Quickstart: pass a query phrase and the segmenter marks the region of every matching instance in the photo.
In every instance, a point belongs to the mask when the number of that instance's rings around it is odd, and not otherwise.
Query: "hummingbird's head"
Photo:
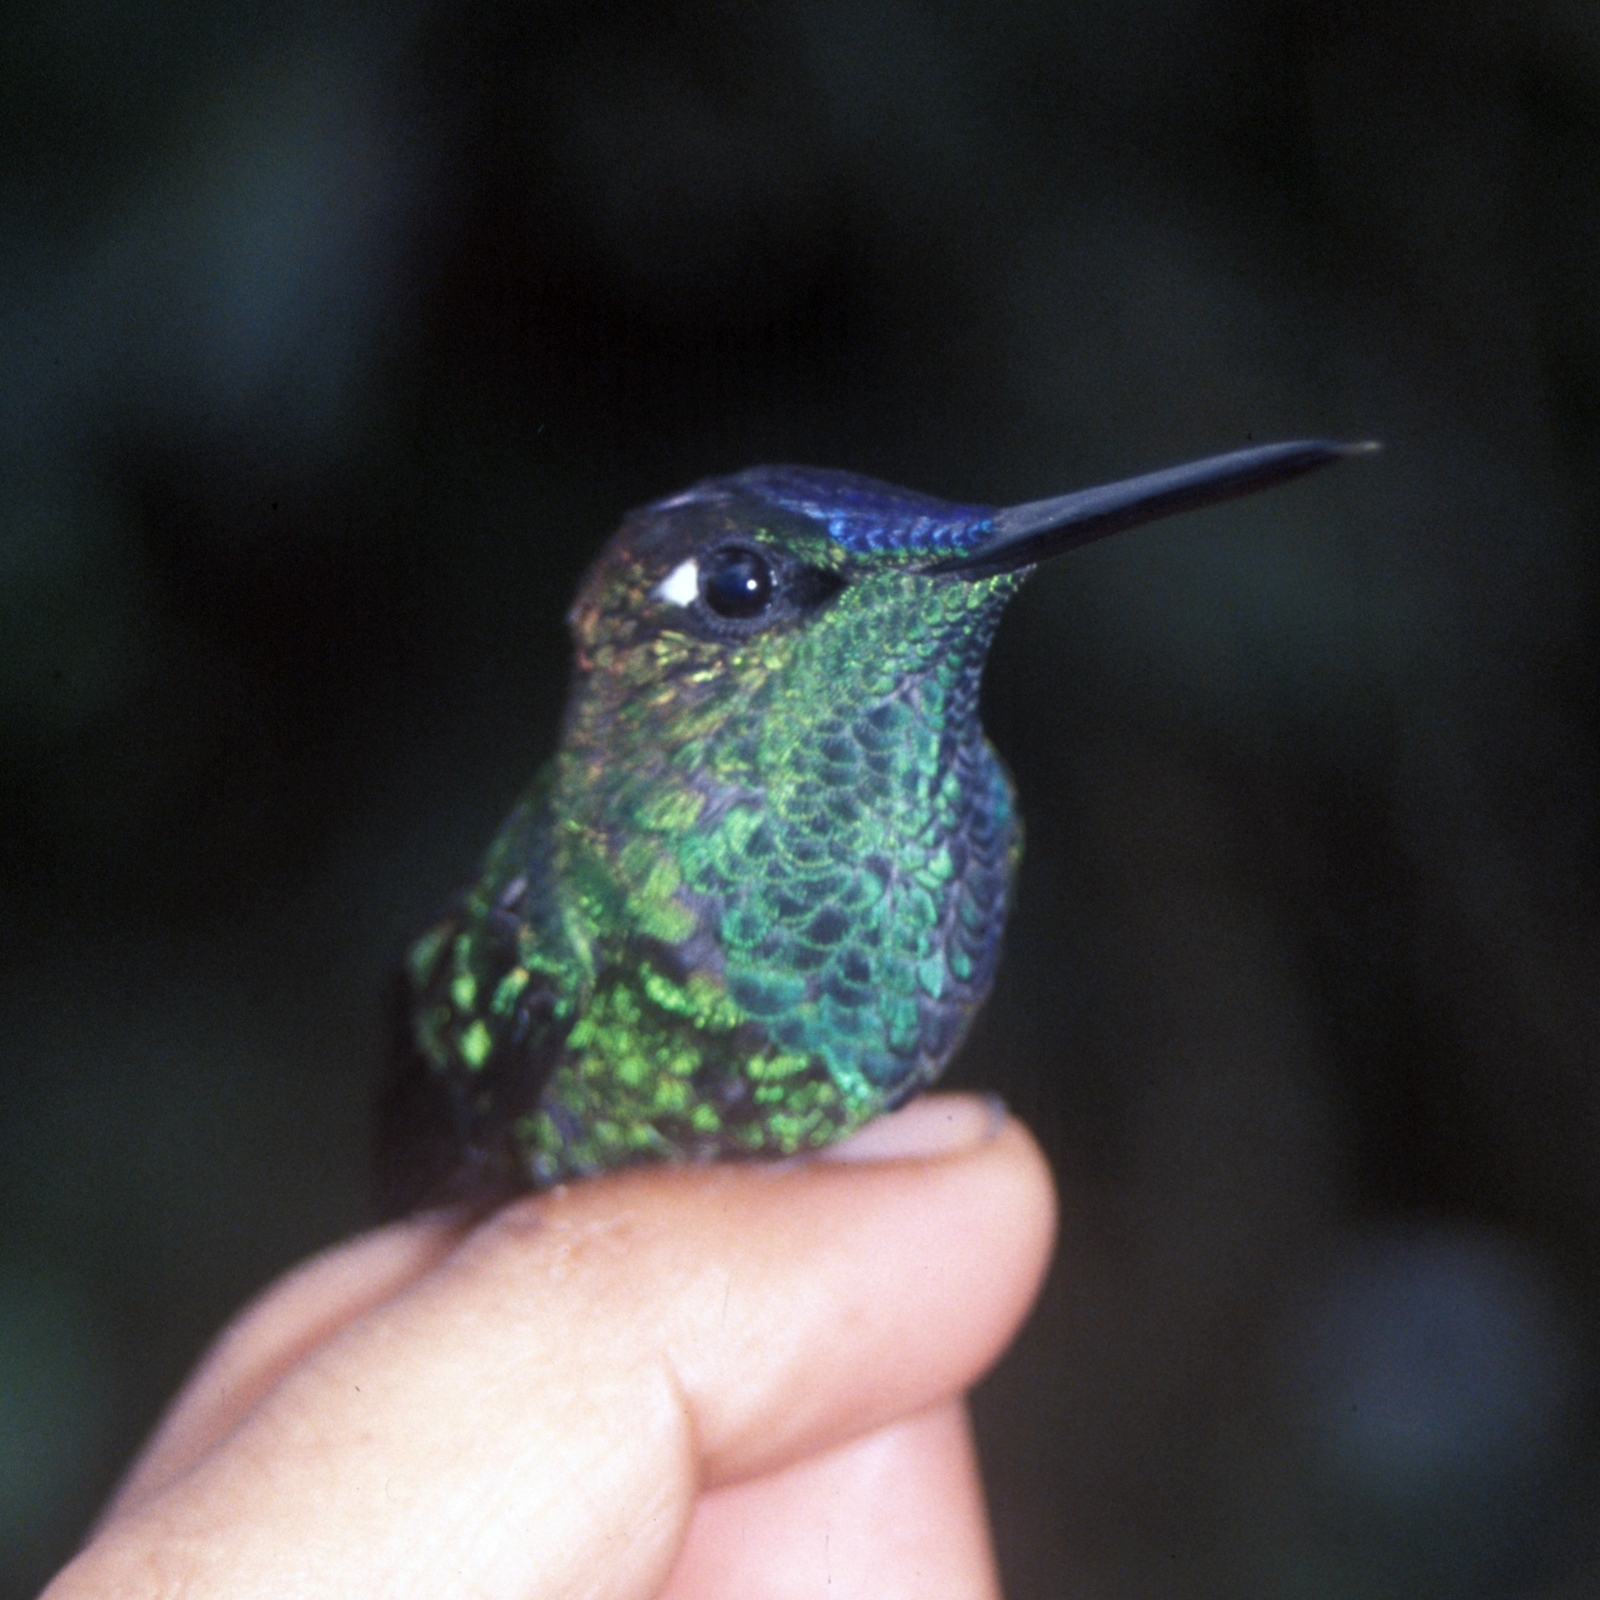
[[[1023,560],[968,576],[959,563],[994,536],[994,513],[985,507],[953,505],[852,474],[794,467],[763,467],[700,484],[630,515],[588,574],[570,616],[580,677],[573,715],[604,718],[612,745],[633,726],[658,747],[703,740],[744,710],[793,728],[906,691],[920,676],[960,660],[974,683],[999,613],[1031,563]]]
[[[647,649],[666,637],[669,656],[685,650],[698,659],[735,658],[751,652],[771,656],[775,642],[814,626],[848,591],[874,588],[874,581],[922,575],[938,563],[971,548],[991,529],[993,513],[986,508],[953,505],[848,473],[792,467],[765,467],[710,481],[632,513],[591,570],[569,617],[581,658]]]
[[[587,680],[610,715],[626,699],[643,718],[654,705],[659,733],[667,722],[702,723],[690,707],[730,709],[780,678],[799,677],[811,705],[879,695],[959,658],[966,679],[980,663],[1003,604],[1038,563],[1070,548],[1155,518],[1254,491],[1369,448],[1312,441],[1259,447],[1052,499],[1005,508],[952,504],[853,474],[796,467],[762,467],[706,482],[632,513],[590,570],[570,615],[581,682]]]

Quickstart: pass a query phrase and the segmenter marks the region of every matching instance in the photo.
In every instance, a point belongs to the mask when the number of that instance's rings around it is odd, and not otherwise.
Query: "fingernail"
[[[942,1094],[918,1098],[900,1110],[880,1117],[849,1138],[818,1152],[819,1158],[843,1161],[867,1161],[920,1158],[952,1154],[977,1146],[996,1136],[1010,1116],[1003,1101],[994,1095]]]

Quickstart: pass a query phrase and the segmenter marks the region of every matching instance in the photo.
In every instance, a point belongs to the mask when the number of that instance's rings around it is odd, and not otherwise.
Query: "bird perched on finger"
[[[1022,841],[1010,780],[979,724],[978,691],[988,648],[1006,605],[1041,561],[1124,528],[1264,488],[1372,447],[1305,441],[1244,450],[1057,498],[1003,509],[951,504],[847,473],[771,466],[709,481],[632,513],[595,562],[570,613],[576,664],[559,746],[490,847],[477,881],[413,947],[403,972],[395,1072],[381,1104],[379,1157],[384,1210],[541,1186],[640,1162],[795,1154],[842,1138],[935,1080],[957,1047],[992,985]]]

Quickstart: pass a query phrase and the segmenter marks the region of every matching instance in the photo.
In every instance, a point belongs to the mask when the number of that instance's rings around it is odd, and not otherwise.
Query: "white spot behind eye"
[[[689,558],[678,565],[652,591],[654,596],[678,606],[687,606],[698,596],[698,564],[694,558]]]

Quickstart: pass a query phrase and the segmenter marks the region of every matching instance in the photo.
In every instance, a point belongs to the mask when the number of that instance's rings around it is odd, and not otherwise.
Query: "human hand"
[[[185,1388],[83,1550],[46,1591],[46,1600],[363,1596],[753,1600],[992,1596],[998,1591],[962,1394],[1002,1352],[1038,1290],[1053,1238],[1053,1196],[1041,1154],[1020,1126],[971,1096],[926,1096],[824,1157],[789,1163],[636,1170],[516,1201],[477,1225],[439,1215],[385,1227],[316,1257],[271,1288],[228,1329]]]

